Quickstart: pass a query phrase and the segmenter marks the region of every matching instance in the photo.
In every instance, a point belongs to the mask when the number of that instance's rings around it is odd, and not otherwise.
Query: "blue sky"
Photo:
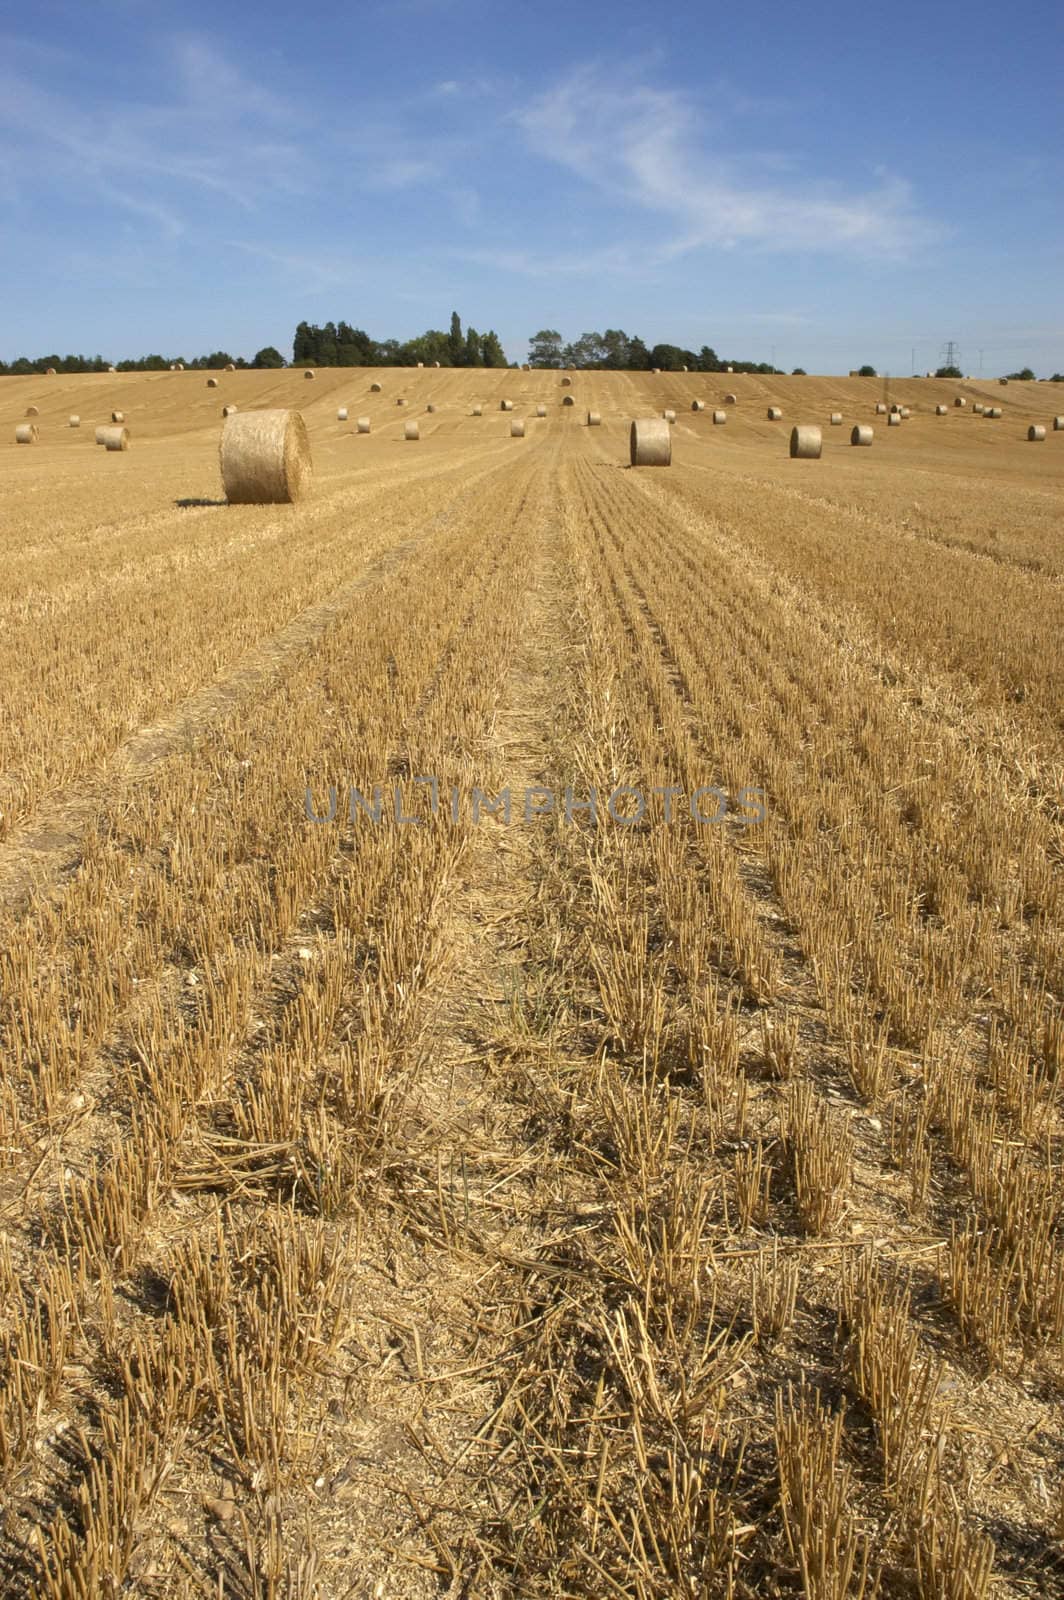
[[[642,338],[833,373],[866,361],[897,374],[934,367],[946,339],[959,341],[965,371],[991,374],[1030,364],[1041,375],[1064,368],[1061,147],[1064,37],[1058,0],[1011,7],[998,0],[883,0],[871,5],[604,0],[319,0],[312,5],[184,0],[36,0],[0,10],[0,257],[5,285],[0,354],[200,354],[222,346],[245,357],[269,343],[290,357],[295,322],[343,318],[381,338],[446,326],[453,308],[483,331],[494,326],[512,359],[523,359],[531,333],[552,326],[568,337],[612,325]]]

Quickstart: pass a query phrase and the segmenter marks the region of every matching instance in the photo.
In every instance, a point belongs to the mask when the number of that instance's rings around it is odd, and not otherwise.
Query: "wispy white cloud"
[[[907,180],[882,169],[872,173],[870,185],[857,191],[771,151],[746,154],[737,149],[722,117],[712,118],[686,94],[636,81],[619,84],[592,66],[576,69],[513,115],[530,151],[574,173],[604,197],[671,220],[673,232],[665,241],[653,241],[646,254],[663,262],[703,249],[751,246],[766,250],[905,256],[941,231],[920,213]],[[764,168],[785,160],[792,168],[785,182],[765,180]]]

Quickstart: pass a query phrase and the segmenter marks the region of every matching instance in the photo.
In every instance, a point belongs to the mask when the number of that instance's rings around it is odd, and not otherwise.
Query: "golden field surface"
[[[274,371],[95,375],[0,379],[0,1590],[6,1596],[486,1597],[931,1597],[1064,1596],[1064,433],[1051,430],[1061,391],[1054,384],[574,372],[384,370]],[[314,484],[298,506],[226,506],[217,464],[222,405],[299,408],[312,438]],[[676,409],[670,469],[628,468],[629,420]],[[114,408],[125,412],[131,450],[107,454],[92,439]],[[821,460],[788,459],[792,424],[822,426]],[[13,430],[34,404],[40,442],[17,447]],[[913,408],[899,428],[873,412],[883,398]],[[510,820],[474,802],[510,790]],[[855,422],[876,426],[872,449],[850,447]]]

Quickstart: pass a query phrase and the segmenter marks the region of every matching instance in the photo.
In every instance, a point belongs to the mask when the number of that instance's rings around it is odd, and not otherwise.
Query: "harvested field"
[[[404,372],[421,445],[404,448],[405,417],[356,370],[227,372],[225,394],[239,410],[300,410],[314,451],[313,481],[297,505],[225,505],[219,473],[217,401],[197,373],[2,379],[0,834],[0,1590],[5,1596],[580,1597],[771,1597],[1064,1595],[1064,878],[1064,433],[1029,451],[1027,428],[1053,423],[1045,386],[1014,381],[993,429],[972,413],[999,385],[952,381],[733,377],[727,428],[692,407],[705,375],[579,373],[580,409],[558,406],[556,372]],[[670,468],[628,468],[630,421],[675,411]],[[913,413],[866,451],[848,441],[885,400]],[[832,416],[818,460],[790,461],[789,430]],[[137,448],[105,457],[92,434],[120,406]],[[363,393],[370,433],[336,428],[339,401]],[[34,404],[40,442],[21,450],[13,426]],[[548,411],[517,449],[503,398],[520,418]]]

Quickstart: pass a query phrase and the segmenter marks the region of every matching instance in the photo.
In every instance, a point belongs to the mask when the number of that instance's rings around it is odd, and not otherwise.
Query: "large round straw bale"
[[[221,475],[227,500],[232,504],[260,504],[291,503],[302,497],[308,487],[312,472],[310,445],[304,421],[299,412],[282,409],[268,409],[239,413],[226,419],[223,425],[220,448]]]
[[[837,412],[832,412],[830,415],[830,426],[838,426],[842,425],[843,417],[841,413]]]
[[[570,407],[574,405],[575,401],[573,395],[565,395],[562,403],[564,407]]]
[[[51,376],[57,375],[57,369],[50,367],[46,369],[46,375]]]
[[[1009,381],[1008,379],[1003,377],[998,379],[1000,386],[1007,386]]]
[[[1046,439],[1046,429],[1044,425],[1036,425],[1032,424],[1028,429],[1027,438],[1029,442],[1042,441]]]
[[[660,375],[661,368],[653,368],[653,375]]]
[[[958,408],[963,408],[967,406],[967,398],[960,396],[956,396],[954,402],[954,406]]]
[[[541,403],[536,406],[536,414],[537,418],[546,418],[546,406]]]
[[[348,419],[348,408],[342,407],[337,410],[336,418],[340,422],[346,422]]]
[[[1064,431],[1064,416],[1058,416],[1060,415],[1054,417],[1053,426],[1054,431]]]
[[[737,396],[733,393],[727,393],[724,397],[724,404],[729,405],[737,404]]]
[[[899,414],[903,420],[907,420],[911,415],[911,408],[906,406],[902,406]]]
[[[105,426],[101,425],[96,427],[95,432],[95,441],[96,445],[103,445],[105,441],[105,435],[107,430]]]
[[[311,370],[308,369],[304,371],[304,380],[313,380],[315,377],[315,373]]]
[[[705,402],[697,399],[692,401],[691,406],[692,412],[702,412],[705,408]]]
[[[111,414],[111,423],[118,424],[124,423],[125,419],[124,413],[119,410],[113,410]]]
[[[782,417],[782,412],[780,408],[770,405],[767,409],[767,418],[770,420],[780,420]]]
[[[944,416],[948,414],[948,407],[944,404],[938,404],[936,407],[936,416]]]
[[[80,416],[76,414],[71,414],[68,419],[68,426],[71,428],[80,428],[81,424]]]
[[[888,416],[888,425],[892,427],[896,426],[900,426],[902,418],[900,412],[891,412]]]
[[[871,446],[874,436],[874,429],[869,425],[858,425],[854,426],[851,432],[851,446]]]
[[[525,421],[516,417],[511,419],[510,428],[510,433],[511,437],[517,437],[521,438],[525,437]]]
[[[686,365],[682,365],[680,370],[684,373],[688,373],[688,368]]]
[[[405,423],[404,430],[404,438],[407,440],[418,440],[420,436],[419,429],[419,423],[415,420],[410,420]]]
[[[382,390],[382,384],[378,381],[373,381],[370,386],[370,392],[375,393],[380,393]]]
[[[39,416],[39,408],[35,405],[30,404],[27,408],[25,414],[27,418]]]
[[[998,407],[985,407],[984,415],[989,418],[998,418],[1002,416],[1002,409]]]
[[[177,363],[174,370],[181,372],[185,370],[183,363]]]
[[[236,371],[235,363],[229,363],[225,365],[223,370],[227,372]]]
[[[820,427],[813,425],[797,425],[792,428],[790,439],[790,458],[795,459],[819,459],[822,451],[822,433]]]
[[[207,386],[215,389],[218,385],[218,379],[213,376],[207,378]]]
[[[223,418],[227,417],[236,413],[238,409],[234,404],[228,404],[223,407],[222,412]]]
[[[513,402],[504,398],[500,403],[500,411],[513,411]]]
[[[434,364],[434,368],[438,369],[441,367],[441,363],[437,360]]]
[[[435,413],[437,408],[435,403],[430,402],[426,406],[426,411],[429,413]]]
[[[601,416],[599,412],[590,409],[587,413],[587,426],[589,427],[601,425]]]
[[[371,430],[371,419],[367,416],[362,416],[357,419],[357,432],[360,434],[368,434]]]
[[[561,380],[561,385],[564,387],[571,386],[573,380],[568,376],[564,376]]]
[[[676,417],[676,413],[674,409],[667,409],[662,412],[662,417],[667,423],[671,424],[675,423]]]
[[[483,408],[481,404],[475,404],[472,409],[472,415],[475,417],[480,417],[483,413]]]
[[[123,426],[105,426],[102,430],[103,437],[100,441],[105,447],[107,451],[127,451],[130,446],[130,439],[129,430]]]
[[[890,414],[900,413],[902,409],[900,402],[893,402],[890,406]]]
[[[972,408],[973,414],[979,415],[983,415],[986,409],[982,403],[974,403]]]
[[[721,409],[715,409],[712,414],[712,420],[714,425],[724,425],[727,421],[727,412]]]
[[[671,464],[671,431],[668,423],[662,419],[654,418],[632,420],[630,432],[630,462],[632,466],[667,466]]]
[[[35,444],[39,437],[39,430],[35,424],[23,422],[16,425],[15,436],[17,444]]]

